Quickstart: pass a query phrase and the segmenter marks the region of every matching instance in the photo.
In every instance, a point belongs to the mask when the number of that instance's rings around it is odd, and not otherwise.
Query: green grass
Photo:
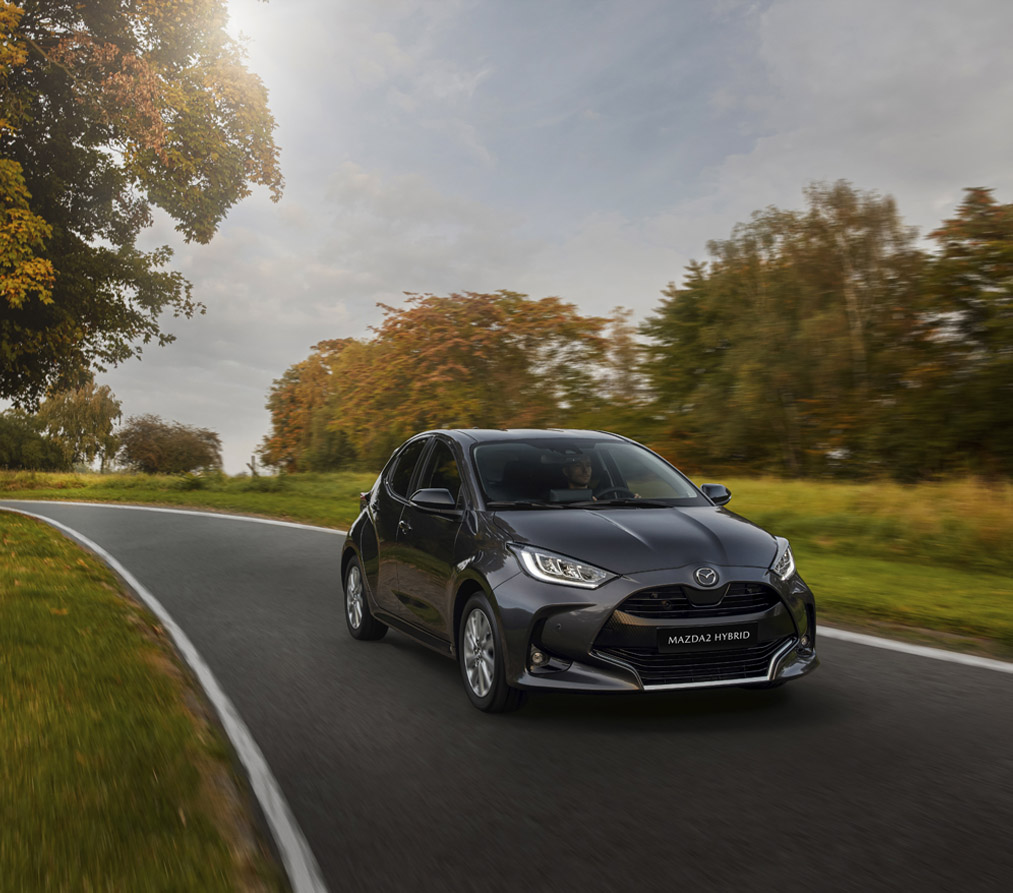
[[[725,480],[734,495],[729,507],[772,532],[790,538],[800,572],[815,591],[821,618],[871,629],[884,626],[905,637],[932,639],[947,646],[1013,657],[1013,484],[968,479],[915,485],[888,483],[851,484],[762,478]]]
[[[850,556],[801,552],[798,558],[801,573],[816,594],[818,608],[822,621],[838,621],[850,626],[874,629],[888,627],[909,637],[929,640],[962,650],[978,651],[1013,658],[1013,581],[1007,576],[993,573],[972,575],[945,567],[879,559],[854,560]]]
[[[917,485],[778,480],[773,478],[725,479],[733,494],[731,509],[791,541],[802,574],[815,590],[821,618],[872,629],[887,625],[898,635],[931,636],[950,646],[1013,655],[1013,484],[967,479]],[[138,475],[60,475],[0,472],[0,497],[68,499],[182,505],[262,515],[343,528],[358,514],[358,493],[372,486],[374,473],[301,474],[276,477],[157,477]]]
[[[0,791],[0,888],[12,890],[283,890],[281,876],[248,832],[252,826],[244,799],[238,796],[227,747],[207,716],[153,616],[122,595],[117,580],[103,564],[41,522],[0,511]]]
[[[784,481],[764,478],[726,481],[734,496],[728,507],[809,551],[906,561],[961,570],[985,571],[1013,576],[1013,483],[989,483],[973,479],[914,485],[887,483],[850,484],[809,481]]]
[[[183,506],[252,514],[339,528],[347,527],[359,513],[358,493],[370,489],[376,478],[376,473],[334,473],[247,477],[216,474],[204,475],[162,476],[134,474],[62,474],[19,472],[0,472],[0,498],[54,499]]]

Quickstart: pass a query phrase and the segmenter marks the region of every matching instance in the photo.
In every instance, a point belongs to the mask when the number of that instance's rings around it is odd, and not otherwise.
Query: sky
[[[186,245],[165,217],[143,236],[143,248],[167,243],[207,313],[191,320],[165,319],[178,340],[97,377],[121,399],[124,417],[150,413],[220,433],[226,472],[241,473],[271,425],[265,403],[273,381],[324,339],[367,336],[383,317],[378,302],[400,306],[406,292],[520,291],[536,299],[554,294],[592,315],[627,306],[641,322],[658,307],[667,284],[681,282],[687,262],[707,259],[706,245],[768,205],[800,209],[808,183],[846,179],[860,189],[895,196],[901,216],[924,236],[955,211],[966,186],[992,187],[999,202],[1013,202],[1013,3],[1004,0],[470,0],[229,0],[230,30],[245,39],[249,66],[267,86],[287,188],[276,205],[262,188],[233,208],[209,246]]]

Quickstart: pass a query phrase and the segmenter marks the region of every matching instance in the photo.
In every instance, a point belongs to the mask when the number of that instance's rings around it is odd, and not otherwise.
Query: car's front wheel
[[[351,635],[358,640],[376,640],[382,638],[387,632],[387,625],[374,618],[369,610],[361,567],[357,557],[353,557],[349,563],[344,580],[345,612],[346,624]]]
[[[486,712],[507,712],[517,709],[523,702],[525,692],[507,685],[504,656],[495,615],[485,595],[476,593],[468,599],[461,617],[458,642],[458,658],[465,689],[472,704]]]

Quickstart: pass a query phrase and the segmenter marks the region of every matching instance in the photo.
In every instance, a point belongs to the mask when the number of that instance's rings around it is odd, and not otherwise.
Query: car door
[[[404,444],[376,489],[376,496],[370,507],[373,526],[376,533],[378,566],[375,593],[379,609],[401,615],[401,603],[397,597],[398,537],[398,526],[402,519],[402,513],[407,505],[413,482],[417,475],[419,464],[431,441],[431,437],[422,437]]]
[[[452,640],[452,617],[448,617],[449,587],[457,558],[464,506],[467,498],[458,463],[448,442],[438,436],[422,464],[421,473],[413,484],[414,490],[437,488],[449,490],[456,501],[455,508],[429,508],[409,503],[404,507],[399,525],[397,544],[398,569],[397,596],[401,604],[401,615],[414,625],[443,640]]]

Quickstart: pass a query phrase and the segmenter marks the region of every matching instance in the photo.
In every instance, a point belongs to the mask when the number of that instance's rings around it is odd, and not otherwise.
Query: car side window
[[[394,493],[406,499],[410,495],[408,491],[415,468],[428,442],[428,438],[422,438],[407,445],[398,457],[395,465],[388,478],[388,485]]]
[[[458,501],[461,487],[461,477],[458,465],[449,446],[438,439],[428,459],[424,470],[417,485],[419,489],[426,488],[440,488],[448,490],[457,502]]]

